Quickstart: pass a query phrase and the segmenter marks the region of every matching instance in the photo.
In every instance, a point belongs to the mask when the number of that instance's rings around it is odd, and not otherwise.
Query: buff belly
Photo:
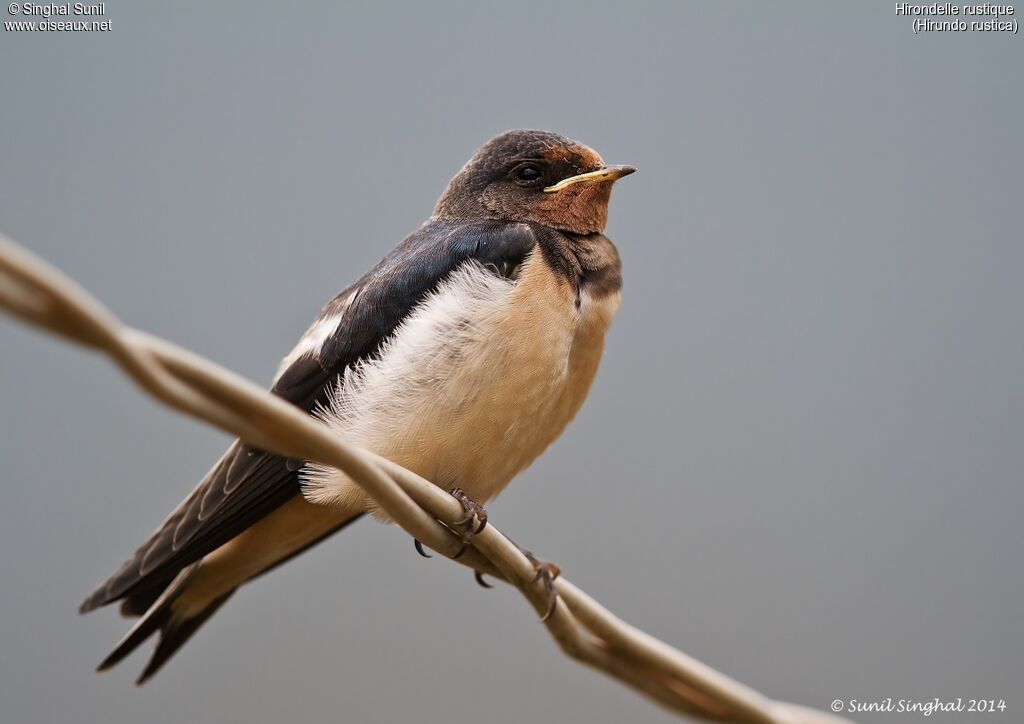
[[[446,489],[457,485],[481,504],[489,500],[557,438],[581,406],[597,370],[607,328],[619,300],[617,293],[593,300],[583,289],[578,306],[574,289],[551,272],[538,251],[526,260],[516,282],[496,276],[473,262],[459,269],[401,325],[376,359],[351,370],[337,390],[333,406],[323,419],[343,436],[405,466]],[[337,470],[309,465],[304,472],[304,493],[310,501],[349,508],[361,505],[371,509],[360,489]]]

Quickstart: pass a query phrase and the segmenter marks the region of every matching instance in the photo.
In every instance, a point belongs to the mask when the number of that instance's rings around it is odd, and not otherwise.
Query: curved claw
[[[421,542],[417,539],[414,539],[414,546],[416,550],[422,557],[427,558],[432,558],[432,555],[426,553]]]
[[[474,571],[474,577],[477,583],[481,586],[485,588],[490,589],[494,588],[493,584],[488,583],[486,579],[484,578],[484,574],[479,571]]]
[[[552,591],[549,606],[546,612],[539,620],[540,623],[546,623],[553,614],[557,606],[558,598],[558,594]]]
[[[545,613],[538,621],[544,623],[550,619],[554,612],[557,606],[558,594],[554,587],[554,581],[560,574],[560,568],[555,564],[547,562],[540,562],[530,554],[527,556],[536,567],[536,571],[533,581],[535,583],[539,581],[543,582],[545,592],[548,597],[548,607]]]
[[[483,531],[487,524],[488,520],[486,512],[481,509],[480,513],[475,513],[468,515],[464,518],[454,522],[453,525],[457,527],[466,527],[478,522],[475,528],[471,528],[471,534],[474,535]]]
[[[462,544],[459,549],[451,558],[456,559],[463,555],[470,545],[473,537],[485,528],[487,521],[487,513],[485,509],[466,495],[462,489],[455,487],[448,492],[462,504],[466,517],[454,522],[449,526],[456,529],[462,528],[461,539]]]

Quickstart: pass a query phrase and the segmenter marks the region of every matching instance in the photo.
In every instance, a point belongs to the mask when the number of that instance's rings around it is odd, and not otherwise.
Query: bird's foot
[[[474,535],[482,531],[486,526],[488,517],[487,512],[484,508],[466,495],[462,489],[455,487],[448,492],[461,503],[466,514],[464,518],[455,522],[454,526],[460,529],[461,543],[459,550],[451,557],[454,559],[459,558],[468,548]],[[414,539],[414,547],[419,554],[427,559],[433,557],[425,551],[421,541]],[[478,579],[484,587],[493,587],[483,582]]]
[[[553,614],[557,605],[558,595],[553,582],[560,574],[560,568],[556,564],[538,559],[527,549],[512,541],[524,556],[528,559],[535,569],[534,583],[541,582],[547,601],[547,608],[545,613],[540,619],[541,624],[546,622]]]
[[[468,548],[471,543],[473,536],[481,532],[486,526],[488,517],[485,509],[473,500],[459,487],[450,489],[450,494],[460,502],[466,514],[464,518],[454,523],[455,527],[461,528],[461,548],[451,557],[454,559],[459,558]]]

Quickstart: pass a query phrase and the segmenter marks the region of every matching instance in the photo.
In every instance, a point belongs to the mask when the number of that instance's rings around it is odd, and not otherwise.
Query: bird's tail
[[[97,671],[103,671],[114,666],[131,653],[154,633],[159,632],[159,640],[152,656],[135,683],[141,685],[154,675],[167,661],[237,589],[232,589],[214,599],[199,611],[185,615],[175,611],[173,604],[184,591],[189,579],[198,567],[198,562],[182,570],[167,587],[98,667]]]

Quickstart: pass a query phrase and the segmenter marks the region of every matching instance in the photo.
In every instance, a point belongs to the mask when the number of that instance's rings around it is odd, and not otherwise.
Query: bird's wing
[[[341,293],[327,305],[275,381],[270,391],[308,412],[326,401],[339,374],[348,366],[374,354],[411,310],[457,267],[473,259],[499,274],[510,275],[537,243],[530,225],[498,222],[458,222],[435,219],[410,236],[361,279]],[[84,612],[132,595],[144,603],[158,596],[181,569],[224,544],[293,497],[300,490],[298,472],[304,462],[265,452],[236,441],[196,488],[121,568],[80,605]]]

